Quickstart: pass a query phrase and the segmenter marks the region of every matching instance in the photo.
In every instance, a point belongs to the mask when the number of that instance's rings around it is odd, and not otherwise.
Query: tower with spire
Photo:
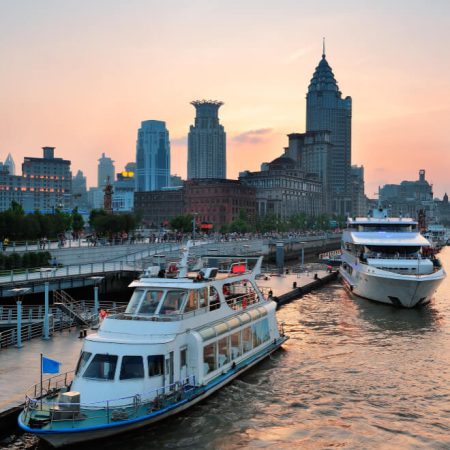
[[[350,214],[352,210],[351,179],[351,129],[352,101],[350,96],[343,98],[332,70],[326,58],[325,43],[325,38],[323,44],[322,58],[316,68],[308,88],[306,107],[306,132],[323,131],[329,131],[332,150],[330,154],[328,182],[326,188],[330,201],[329,205],[333,213],[344,215]]]

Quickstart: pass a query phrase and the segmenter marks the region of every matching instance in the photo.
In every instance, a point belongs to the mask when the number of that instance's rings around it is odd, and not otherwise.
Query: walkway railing
[[[80,428],[86,426],[87,421],[93,421],[108,424],[114,422],[129,420],[145,416],[179,402],[192,396],[196,388],[195,383],[195,377],[191,376],[166,386],[124,397],[108,399],[104,401],[85,403],[66,403],[58,401],[59,395],[68,389],[73,379],[73,371],[44,380],[42,394],[40,384],[33,385],[26,393],[23,421],[32,425],[34,421],[45,421],[39,425],[45,424],[47,429],[53,429],[54,423],[59,430],[62,422],[71,428]]]

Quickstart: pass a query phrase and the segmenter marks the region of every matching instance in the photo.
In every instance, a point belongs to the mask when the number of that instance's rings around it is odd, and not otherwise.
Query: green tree
[[[193,219],[194,219],[193,215],[189,214],[187,214],[183,215],[177,216],[172,219],[171,218],[170,225],[171,229],[188,233],[188,232],[192,232],[193,228]]]
[[[77,238],[84,227],[84,220],[81,214],[79,213],[77,208],[76,208],[72,211],[71,218],[72,229],[74,233],[74,234]]]

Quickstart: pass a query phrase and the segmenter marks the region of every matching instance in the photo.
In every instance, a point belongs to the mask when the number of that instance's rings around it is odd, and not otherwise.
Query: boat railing
[[[168,407],[190,397],[196,388],[194,375],[165,386],[128,396],[87,403],[67,403],[58,401],[59,395],[51,393],[41,398],[26,396],[25,403],[23,421],[32,424],[40,422],[38,426],[49,425],[48,429],[61,422],[70,423],[72,428],[87,426],[87,421],[104,424],[135,419]]]
[[[403,254],[397,253],[399,254],[381,253],[375,253],[366,253],[361,257],[360,255],[360,261],[364,263],[369,259],[379,259],[402,260],[415,260],[413,261],[422,260],[427,260],[431,258],[427,255],[407,254]]]

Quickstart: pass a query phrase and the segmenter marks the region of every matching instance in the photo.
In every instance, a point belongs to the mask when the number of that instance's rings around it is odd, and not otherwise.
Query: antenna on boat
[[[182,254],[179,265],[179,270],[178,277],[180,278],[184,278],[187,276],[188,268],[189,248],[192,247],[192,241],[188,240],[185,248],[183,248]]]

